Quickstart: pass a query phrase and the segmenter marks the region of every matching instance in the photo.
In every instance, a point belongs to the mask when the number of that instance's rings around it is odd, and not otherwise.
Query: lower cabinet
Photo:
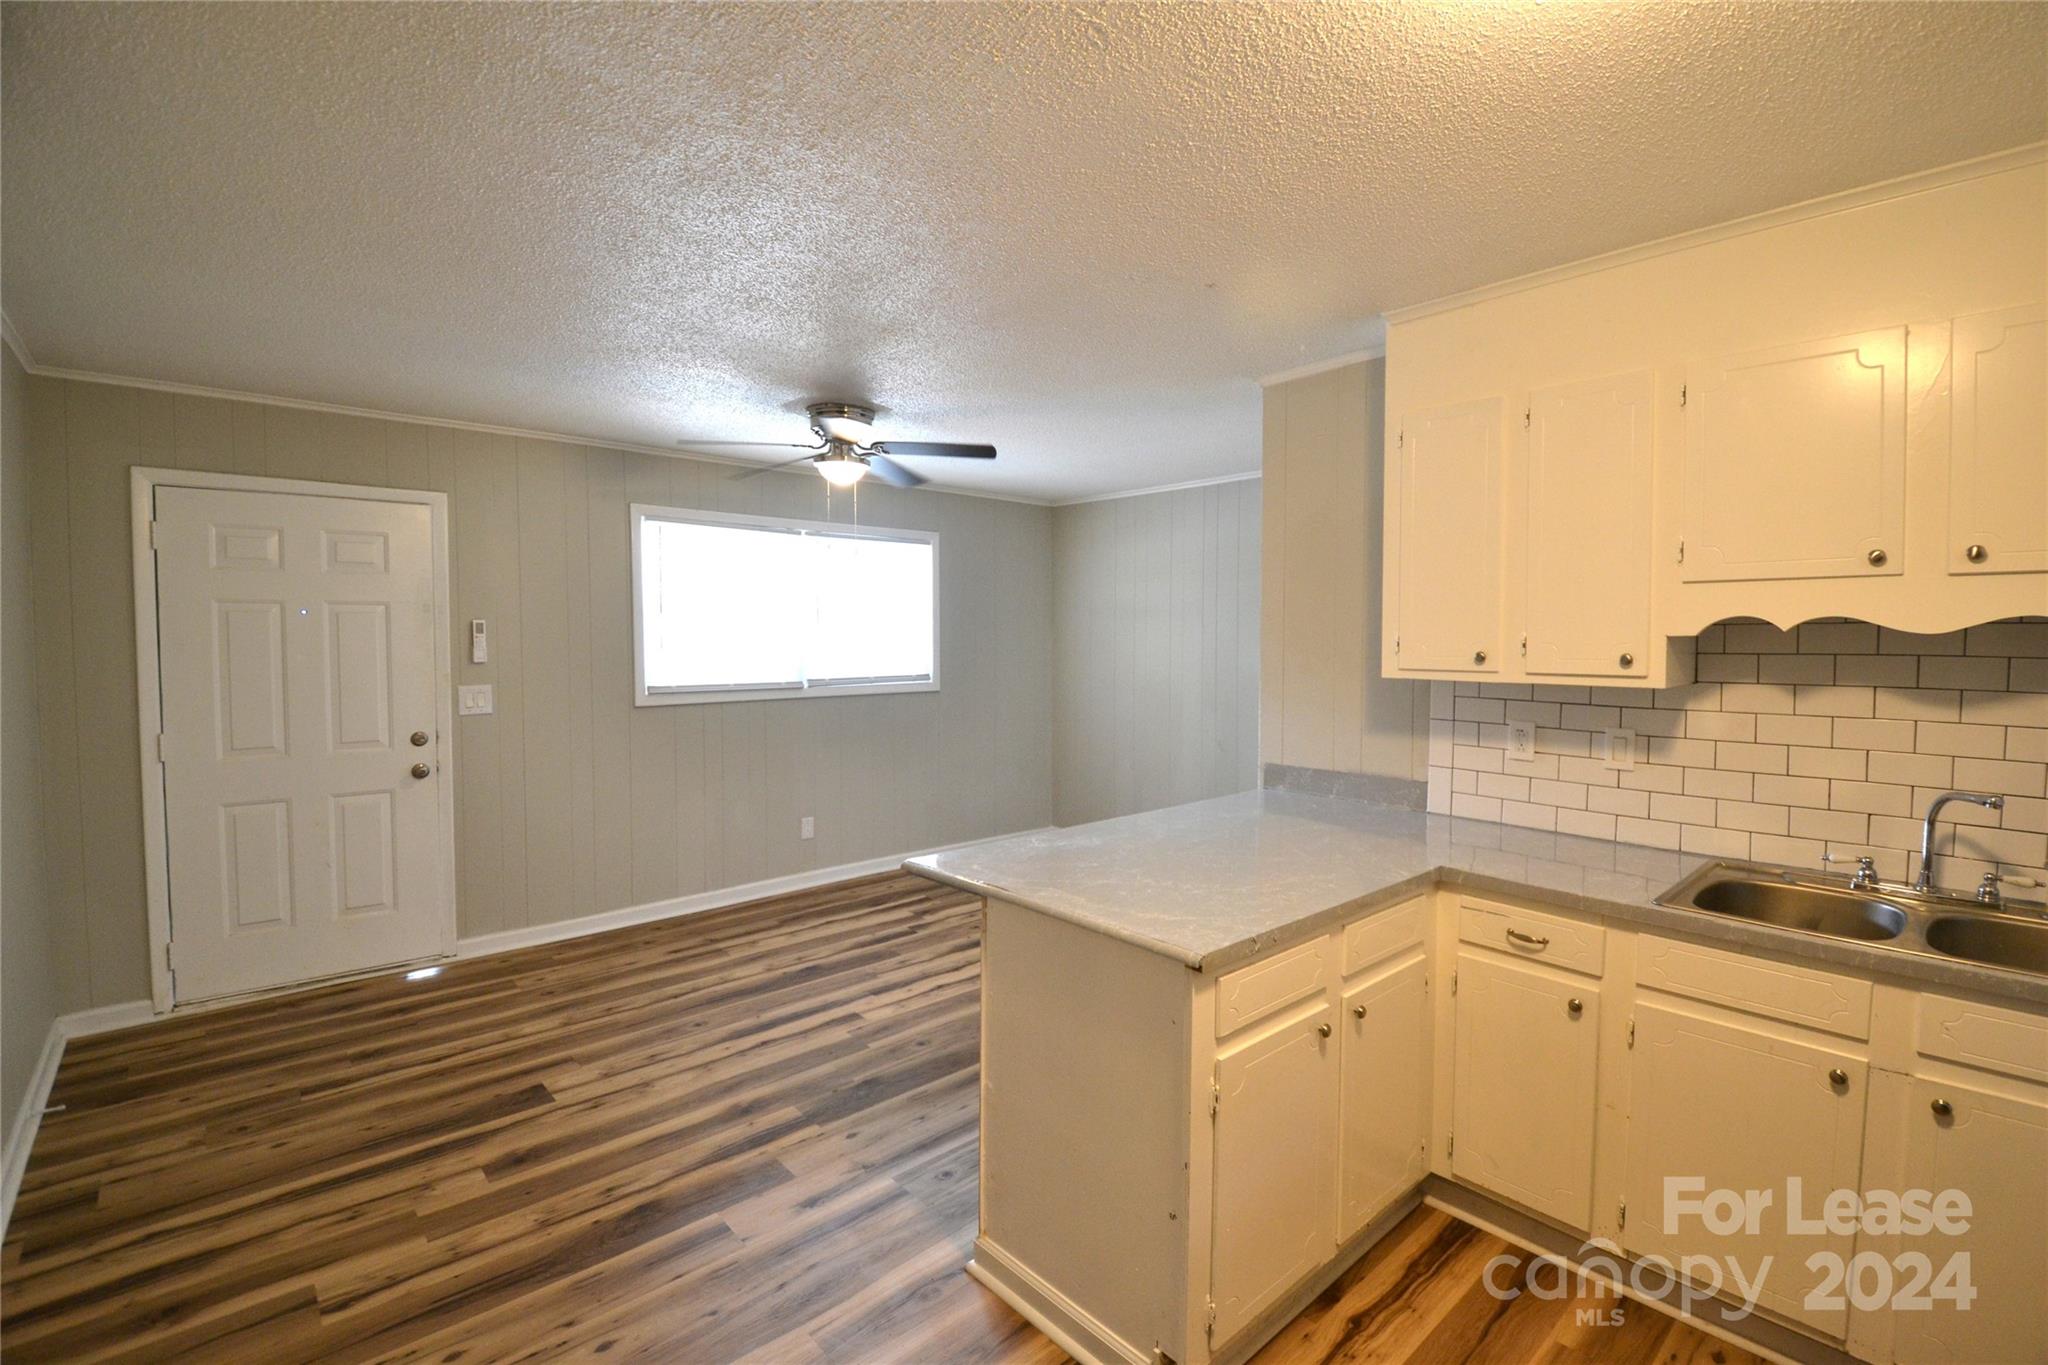
[[[1335,1011],[1328,1004],[1254,1037],[1218,1058],[1213,1172],[1212,1261],[1213,1341],[1224,1342],[1332,1255],[1337,1204]]]
[[[1339,1173],[1340,1211],[1337,1241],[1348,1241],[1390,1204],[1416,1186],[1426,1175],[1430,1112],[1431,1059],[1429,1033],[1428,961],[1419,955],[1351,987],[1341,1000]]]
[[[1794,1041],[1787,1027],[1751,1026],[1639,1000],[1633,1012],[1635,1035],[1630,1062],[1625,1248],[1679,1264],[1687,1257],[1709,1257],[1723,1273],[1733,1263],[1747,1277],[1767,1266],[1758,1299],[1762,1306],[1839,1338],[1846,1330],[1847,1306],[1808,1307],[1809,1292],[1825,1286],[1822,1270],[1806,1265],[1814,1253],[1833,1253],[1845,1264],[1854,1252],[1853,1235],[1794,1232],[1786,1223],[1796,1193],[1802,1219],[1817,1219],[1830,1192],[1859,1189],[1868,1071],[1864,1060],[1813,1041]],[[1757,1205],[1754,1231],[1735,1218],[1715,1224],[1700,1205],[1721,1190]]]
[[[1920,1285],[1928,1303],[1894,1309],[1894,1358],[1905,1365],[1939,1362],[2048,1361],[2048,1098],[2030,1101],[1916,1076],[1908,1085],[1905,1187],[1931,1191],[1960,1190],[1972,1199],[1966,1233],[1935,1232],[1901,1240],[1900,1253],[1925,1255],[1936,1285],[1952,1256],[1966,1254],[1969,1285],[1977,1292],[1967,1308]],[[1893,1288],[1912,1289],[1901,1277]]]
[[[1451,1169],[1456,1177],[1566,1225],[1581,1229],[1590,1225],[1598,1062],[1598,984],[1578,981],[1483,951],[1463,950],[1457,957]]]

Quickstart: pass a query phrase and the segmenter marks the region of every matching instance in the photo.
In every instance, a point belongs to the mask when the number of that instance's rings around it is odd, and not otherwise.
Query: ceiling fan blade
[[[816,457],[810,453],[793,459],[772,464],[756,466],[728,477],[733,481],[745,480],[761,474],[786,469],[798,464],[812,461]]]
[[[897,487],[908,488],[924,485],[928,481],[914,472],[896,463],[885,455],[875,454],[866,457],[869,468],[878,479]]]
[[[869,448],[881,454],[895,456],[991,459],[996,458],[997,450],[993,445],[940,442],[886,441],[875,443]]]

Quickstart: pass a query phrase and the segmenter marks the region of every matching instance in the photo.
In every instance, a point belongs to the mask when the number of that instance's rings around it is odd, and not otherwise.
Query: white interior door
[[[172,967],[177,1001],[183,1003],[413,960],[447,950],[453,941],[445,873],[449,856],[441,817],[432,515],[424,505],[311,495],[165,487],[156,491],[154,525]]]

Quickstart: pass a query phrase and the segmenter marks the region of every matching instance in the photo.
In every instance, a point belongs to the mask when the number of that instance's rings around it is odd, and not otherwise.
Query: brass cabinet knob
[[[1965,551],[1966,559],[1972,563],[1983,563],[1988,556],[1988,551],[1983,544],[1971,544]]]
[[[1845,1088],[1848,1084],[1848,1074],[1842,1069],[1836,1068],[1829,1071],[1828,1076],[1830,1084],[1837,1088]]]
[[[1318,1035],[1326,1039],[1332,1035],[1332,1027],[1327,1023],[1318,1025]]]
[[[1932,1113],[1939,1119],[1946,1119],[1952,1116],[1952,1105],[1946,1099],[1935,1099],[1931,1104]]]
[[[424,761],[412,765],[410,772],[412,777],[416,779],[425,779],[431,774],[431,768]]]
[[[1475,652],[1473,659],[1474,663],[1482,665],[1486,662],[1487,654],[1483,649]]]
[[[1874,567],[1881,567],[1887,562],[1888,554],[1882,549],[1872,549],[1867,556],[1868,562]]]
[[[415,730],[410,736],[410,743],[416,747],[424,747],[429,741],[429,736],[425,731]]]
[[[1633,653],[1627,652],[1622,652],[1619,657],[1619,666],[1625,669],[1633,667],[1635,661]]]
[[[1355,1005],[1353,1010],[1354,1016],[1361,1019],[1367,1017],[1367,1008],[1364,1004]]]
[[[1583,1009],[1583,1002],[1580,998],[1574,997],[1568,1001],[1568,1013],[1574,1017],[1581,1016]]]

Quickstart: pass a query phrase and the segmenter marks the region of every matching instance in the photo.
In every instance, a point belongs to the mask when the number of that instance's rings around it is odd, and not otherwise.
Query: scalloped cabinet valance
[[[1754,616],[1782,626],[1840,616],[1927,634],[2018,616],[2048,616],[2048,163],[2039,147],[1753,219],[1389,316],[1387,388],[1383,673],[1452,680],[1662,686],[1689,681],[1693,636],[1716,620]]]

